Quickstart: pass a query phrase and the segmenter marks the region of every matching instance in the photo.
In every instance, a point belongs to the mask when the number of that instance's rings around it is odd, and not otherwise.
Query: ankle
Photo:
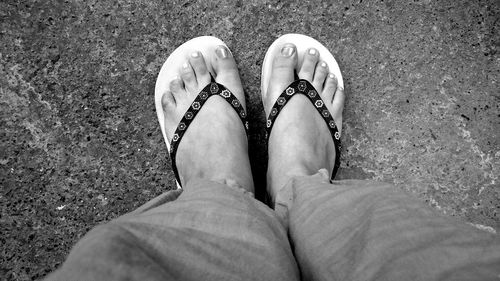
[[[274,202],[277,193],[291,180],[296,177],[303,176],[308,176],[316,174],[321,168],[318,164],[312,163],[306,163],[301,161],[297,161],[294,165],[274,165],[270,163],[268,168],[267,177],[267,190],[273,201]]]
[[[215,176],[199,177],[195,177],[188,179],[183,183],[183,187],[189,189],[190,186],[196,186],[195,182],[202,182],[204,186],[209,182],[213,182],[225,185],[231,188],[236,189],[240,189],[247,192],[254,194],[255,193],[254,189],[253,180],[250,178],[243,178],[245,177],[239,178],[235,177],[235,174],[230,176]]]
[[[208,163],[198,166],[194,163],[190,165],[190,169],[185,168],[179,171],[183,186],[188,186],[193,182],[201,180],[204,181],[210,181],[220,183],[235,188],[241,188],[248,192],[254,193],[254,186],[249,161],[240,160],[237,165],[235,164],[230,166],[220,162],[217,162],[212,165],[208,165]],[[235,161],[229,161],[227,162],[235,163]]]
[[[211,181],[212,181],[226,185],[232,188],[239,189],[241,189],[247,192],[254,194],[254,190],[253,181],[251,178],[244,179],[246,178],[225,177],[221,178],[219,177],[215,177],[217,178],[212,178]]]

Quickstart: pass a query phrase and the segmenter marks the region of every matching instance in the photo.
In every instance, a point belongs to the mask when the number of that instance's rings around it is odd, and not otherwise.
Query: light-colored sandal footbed
[[[164,114],[161,100],[164,93],[168,91],[170,82],[177,76],[178,77],[182,66],[193,52],[197,51],[201,52],[205,60],[209,72],[214,74],[214,71],[212,67],[212,61],[213,63],[216,48],[221,45],[227,46],[223,41],[215,37],[209,36],[200,36],[192,39],[182,44],[172,52],[163,65],[157,77],[155,88],[155,106],[162,134],[168,150],[170,153],[170,142],[168,141],[164,125],[165,121],[165,115]],[[181,188],[179,182],[177,182],[177,188]]]
[[[320,60],[325,61],[329,67],[329,71],[336,76],[338,83],[338,87],[344,87],[341,71],[334,57],[326,47],[316,40],[305,35],[299,34],[285,34],[274,41],[268,49],[263,62],[261,78],[261,90],[262,96],[266,96],[272,69],[272,63],[274,56],[279,54],[282,46],[286,43],[291,43],[295,45],[297,49],[298,59],[298,65],[301,65],[306,51],[311,47],[317,49],[320,55]]]

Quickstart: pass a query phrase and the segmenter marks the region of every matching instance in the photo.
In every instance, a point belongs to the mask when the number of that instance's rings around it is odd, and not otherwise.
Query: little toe
[[[191,94],[197,94],[198,86],[198,84],[196,78],[195,73],[191,65],[187,60],[181,67],[181,77],[183,81],[185,89]]]
[[[189,61],[194,71],[196,78],[198,86],[198,88],[202,88],[206,86],[210,81],[210,74],[207,67],[205,60],[201,52],[197,51],[196,51],[191,54]]]
[[[339,86],[338,85],[335,77],[333,74],[329,74],[328,80],[335,80],[335,83],[331,83],[336,85],[334,86],[330,86],[335,89],[335,94],[334,94],[332,102],[333,110],[339,111],[340,115],[341,114],[344,106],[345,99],[344,88]]]
[[[333,73],[329,73],[326,78],[325,82],[324,83],[324,87],[322,92],[322,97],[326,103],[332,103],[333,101],[334,96],[336,92],[338,83],[336,78],[334,74]]]
[[[319,51],[313,48],[310,48],[304,55],[303,63],[302,64],[298,73],[299,78],[301,79],[305,79],[312,83],[314,75],[314,74],[319,58]]]
[[[327,63],[323,61],[321,61],[316,65],[316,69],[314,75],[313,81],[312,83],[315,88],[318,92],[322,92],[328,72],[329,71]]]
[[[171,140],[174,133],[175,128],[178,121],[176,115],[178,115],[176,103],[175,98],[172,92],[168,91],[163,94],[161,101],[162,107],[164,113],[165,119],[165,126],[167,137],[169,141]]]
[[[338,86],[337,79],[333,73],[329,73],[327,77],[325,83],[325,87],[323,91],[323,96],[324,94],[326,101],[331,101],[331,106],[330,108],[332,116],[334,119],[340,134],[342,127],[342,116],[344,105],[345,97],[343,88]]]

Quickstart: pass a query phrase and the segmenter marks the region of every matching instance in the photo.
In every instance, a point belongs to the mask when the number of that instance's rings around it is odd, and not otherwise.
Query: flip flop
[[[205,103],[209,98],[218,95],[228,102],[237,113],[244,125],[245,130],[248,135],[248,125],[246,112],[241,103],[226,87],[221,84],[217,83],[213,77],[215,72],[212,66],[216,48],[220,45],[224,45],[229,50],[224,42],[215,37],[209,36],[202,36],[191,39],[174,50],[163,65],[160,71],[156,82],[155,91],[155,105],[160,126],[163,137],[170,155],[172,165],[172,169],[175,175],[178,190],[182,187],[175,160],[177,150],[178,146],[189,126]],[[178,125],[170,143],[168,140],[165,129],[165,117],[161,101],[164,93],[169,90],[170,82],[177,76],[182,65],[194,50],[201,52],[207,65],[207,68],[211,75],[211,82],[205,87],[200,92],[188,108]]]
[[[325,121],[332,137],[336,153],[335,162],[330,181],[334,179],[340,166],[340,153],[341,147],[340,138],[340,134],[334,120],[322,99],[311,83],[306,80],[297,78],[296,81],[292,82],[282,93],[275,102],[267,119],[266,128],[267,137],[269,137],[275,120],[288,101],[296,94],[302,94],[308,98]],[[302,64],[306,50],[312,47],[318,50],[321,60],[327,63],[329,69],[337,78],[338,87],[344,87],[344,85],[340,69],[335,59],[326,47],[316,40],[310,37],[300,34],[287,34],[280,37],[272,43],[265,55],[262,68],[261,83],[261,92],[264,97],[269,86],[272,69],[272,64],[274,56],[280,53],[280,48],[286,43],[293,43],[296,47],[298,58],[298,65]]]

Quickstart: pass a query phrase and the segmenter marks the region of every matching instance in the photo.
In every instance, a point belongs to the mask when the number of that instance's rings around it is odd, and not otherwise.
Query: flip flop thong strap
[[[212,81],[202,90],[194,100],[179,123],[173,136],[170,144],[171,144],[170,156],[172,164],[172,168],[177,181],[181,186],[181,183],[175,160],[178,147],[182,138],[189,126],[208,99],[214,96],[219,96],[229,103],[239,116],[244,126],[246,133],[248,137],[248,124],[246,111],[239,100],[225,87],[222,84],[216,83],[212,76]]]
[[[303,94],[309,99],[326,123],[333,140],[336,153],[334,168],[332,172],[331,181],[335,178],[337,172],[340,166],[340,149],[341,151],[340,134],[334,120],[321,97],[311,83],[303,79],[299,79],[290,84],[282,93],[278,98],[272,108],[266,123],[266,134],[268,138],[270,136],[271,130],[277,117],[288,101],[296,94]]]

